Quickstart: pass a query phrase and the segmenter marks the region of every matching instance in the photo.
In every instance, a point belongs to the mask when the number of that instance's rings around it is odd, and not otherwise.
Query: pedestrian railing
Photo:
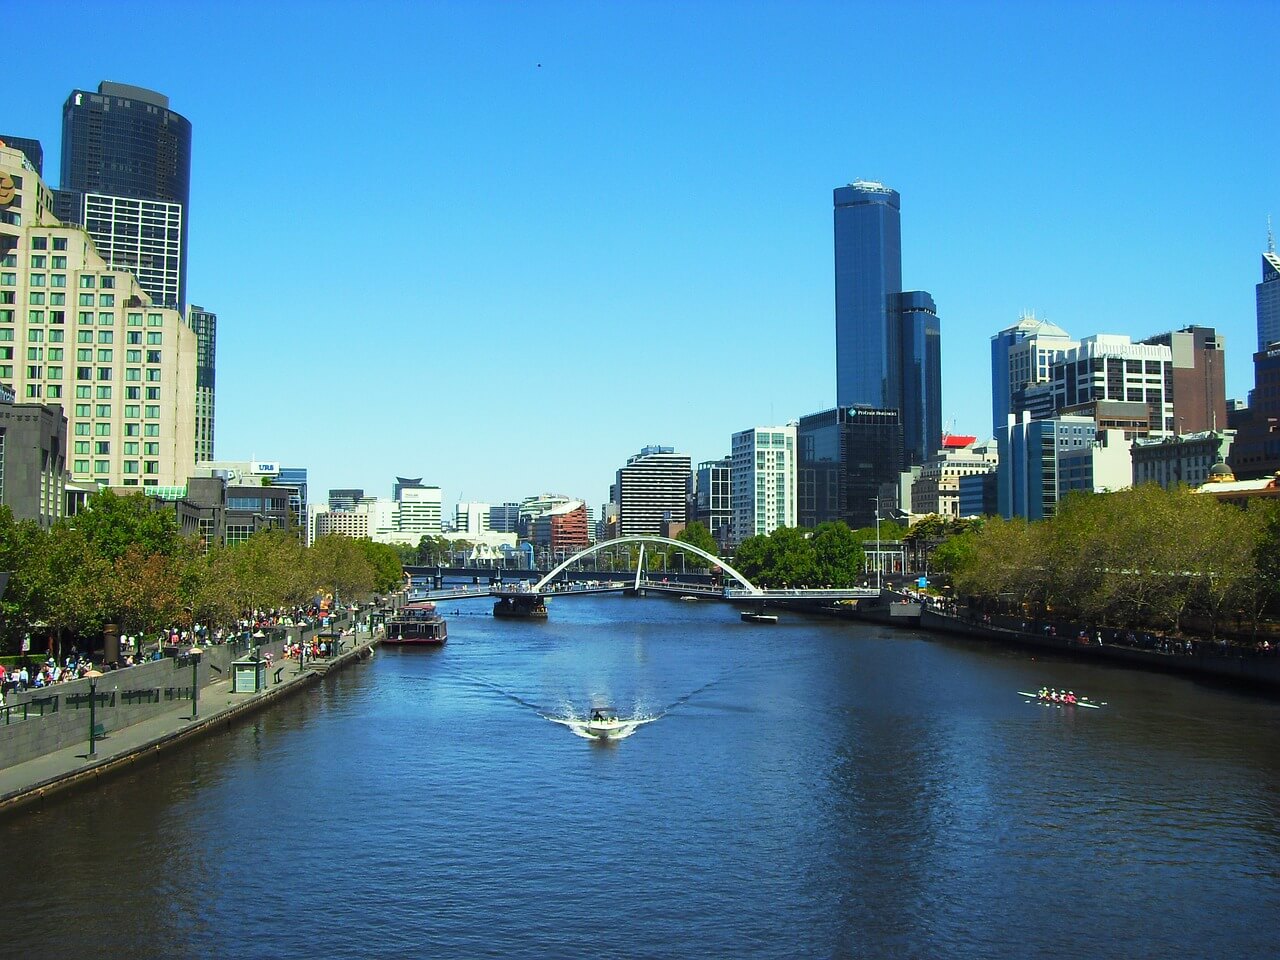
[[[59,704],[59,697],[55,695],[43,697],[32,698],[22,703],[0,707],[4,725],[29,719],[33,716],[42,717],[48,713],[57,713]]]

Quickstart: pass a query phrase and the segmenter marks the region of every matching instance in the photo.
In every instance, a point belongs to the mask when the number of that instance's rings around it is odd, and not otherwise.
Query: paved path
[[[94,756],[89,755],[87,720],[85,738],[81,743],[0,770],[0,816],[42,800],[46,797],[71,787],[93,782],[96,778],[200,735],[211,732],[241,716],[275,702],[315,682],[330,668],[345,665],[365,656],[377,641],[364,636],[336,660],[318,662],[315,670],[309,661],[301,674],[296,660],[277,661],[267,672],[267,688],[255,694],[231,693],[229,678],[201,687],[197,719],[192,719],[191,702],[182,702],[171,711],[108,733],[96,742]]]

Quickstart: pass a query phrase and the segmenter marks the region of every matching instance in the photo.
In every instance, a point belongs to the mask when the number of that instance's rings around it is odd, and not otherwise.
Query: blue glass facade
[[[902,341],[902,423],[905,466],[922,465],[940,449],[942,432],[941,409],[940,329],[933,299],[926,291],[914,291],[901,294],[897,299]]]
[[[899,411],[903,436],[902,446],[905,465],[922,464],[938,450],[941,439],[940,329],[934,300],[925,291],[902,292],[901,268],[900,195],[879,182],[859,181],[834,190],[837,407],[859,406]]]
[[[1262,256],[1262,282],[1256,285],[1257,331],[1258,337],[1257,351],[1265,351],[1273,342],[1280,342],[1280,257],[1272,250]]]
[[[837,395],[837,407],[859,404],[882,408],[898,408],[901,395],[901,340],[895,298],[901,291],[900,198],[898,192],[876,183],[861,181],[834,190],[834,222]]]

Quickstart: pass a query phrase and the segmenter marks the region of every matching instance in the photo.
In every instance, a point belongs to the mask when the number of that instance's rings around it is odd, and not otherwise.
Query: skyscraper
[[[96,93],[74,90],[63,106],[61,187],[56,200],[59,219],[84,225],[104,257],[114,267],[132,270],[154,303],[185,311],[187,240],[191,146],[191,125],[186,118],[170,110],[167,96],[138,87],[103,80]]]
[[[1269,230],[1268,250],[1262,254],[1262,281],[1256,285],[1256,303],[1257,315],[1258,351],[1265,351],[1271,343],[1280,341],[1280,257],[1275,252],[1273,240]]]
[[[1027,402],[1026,393],[1029,386],[1050,383],[1052,365],[1063,357],[1066,351],[1079,345],[1065,330],[1049,322],[1037,319],[1033,313],[1022,315],[1017,323],[1000,331],[991,338],[991,376],[993,420],[992,427],[993,435],[998,436],[1007,426],[1008,415],[1012,413],[1019,418],[1022,411],[1031,407]]]
[[[900,201],[899,193],[877,182],[857,181],[834,191],[837,406],[857,404],[886,408],[898,406],[901,393],[901,339],[893,298],[901,292]]]
[[[615,485],[618,508],[619,535],[661,534],[664,521],[683,522],[687,520],[687,494],[691,473],[690,456],[676,453],[671,446],[645,446],[638,454],[628,458],[626,465],[617,471]]]
[[[932,297],[923,291],[903,292],[901,274],[900,201],[899,193],[878,182],[860,180],[834,190],[834,251],[835,273],[837,408],[857,405],[901,412],[905,436],[904,457],[907,464],[921,464],[937,450],[941,438],[940,341],[937,313]]]
[[[197,339],[196,392],[195,405],[196,451],[197,460],[212,460],[214,456],[216,371],[216,343],[217,315],[197,305],[191,305],[186,319]]]
[[[0,143],[23,153],[34,169],[36,173],[43,178],[43,148],[39,140],[31,138],[0,134]]]

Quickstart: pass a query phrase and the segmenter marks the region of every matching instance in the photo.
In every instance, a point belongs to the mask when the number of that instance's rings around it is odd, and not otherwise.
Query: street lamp
[[[876,536],[876,559],[875,563],[877,576],[877,588],[878,592],[882,590],[881,579],[882,562],[881,555],[880,526],[880,497],[870,498],[875,504]]]

